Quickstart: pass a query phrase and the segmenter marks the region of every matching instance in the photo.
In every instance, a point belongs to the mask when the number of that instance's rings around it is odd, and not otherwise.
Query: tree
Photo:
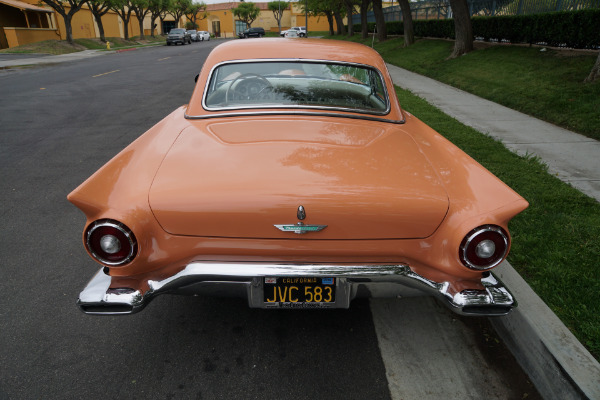
[[[143,23],[146,16],[150,11],[150,0],[130,0],[130,5],[133,10],[136,14],[136,17],[138,21],[140,33],[140,39],[145,41],[145,37]]]
[[[336,8],[335,6],[333,10],[333,15],[335,19],[336,23],[336,34],[339,35],[345,35],[345,27],[343,22],[343,18],[341,4],[338,4]]]
[[[348,28],[347,35],[350,37],[354,35],[354,29],[352,21],[352,17],[354,13],[355,7],[355,6],[359,4],[359,0],[343,0],[343,5],[344,3],[348,24]]]
[[[195,21],[200,21],[208,16],[208,13],[206,11],[207,5],[203,2],[199,3],[192,3],[186,12],[186,16],[191,23],[193,27],[189,29],[197,29],[198,25]]]
[[[117,13],[121,18],[124,24],[124,39],[129,41],[129,23],[133,9],[131,7],[130,0],[110,0],[111,4],[111,9]]]
[[[232,14],[236,17],[241,21],[245,23],[247,28],[250,28],[252,23],[257,18],[260,13],[260,9],[252,2],[240,2],[237,8],[232,9]]]
[[[279,33],[281,33],[281,21],[284,11],[288,8],[289,4],[287,1],[272,1],[268,3],[268,7],[273,13],[274,17],[276,20],[278,24]]]
[[[86,1],[87,0],[41,0],[46,4],[55,10],[59,14],[63,17],[65,25],[66,35],[66,39],[69,44],[74,45],[73,37],[72,32],[72,18],[75,13],[78,12]],[[67,13],[67,8],[70,10]]]
[[[585,82],[593,82],[598,79],[600,78],[600,53],[599,51],[598,57],[589,75],[585,80]]]
[[[102,20],[102,16],[106,14],[110,9],[110,2],[107,0],[88,0],[87,3],[88,6],[93,15],[98,27],[101,42],[106,42],[106,40]]]
[[[171,0],[157,0],[155,1],[160,1],[160,4],[157,10],[161,25],[161,31],[164,35],[165,32],[162,32],[162,28],[164,25],[164,21],[168,13],[169,15],[171,10],[173,6],[173,1]]]
[[[334,35],[334,9],[337,5],[339,8],[339,0],[310,0],[306,1],[299,1],[297,4],[300,6],[302,13],[307,13],[312,16],[320,16],[324,15],[327,19],[329,27],[329,34],[330,36]]]
[[[157,18],[159,18],[162,10],[163,4],[163,0],[149,0],[150,19],[151,27],[151,37],[155,37],[155,26],[156,26],[155,22]]]
[[[403,25],[404,31],[404,47],[411,46],[414,42],[414,32],[413,28],[412,15],[409,0],[398,0],[401,8]]]
[[[449,0],[453,15],[455,30],[455,45],[452,53],[447,59],[452,59],[469,52],[473,50],[473,37],[471,20],[467,0]]]
[[[374,16],[375,16],[376,23],[377,37],[380,42],[387,40],[387,33],[384,14],[383,15],[382,0],[372,0]]]
[[[174,0],[171,8],[169,12],[174,18],[176,22],[177,27],[180,27],[180,20],[182,16],[186,14],[188,10],[192,5],[191,0]]]
[[[368,26],[367,13],[371,5],[371,0],[361,0],[360,4],[361,22],[361,35],[364,40],[368,37]]]

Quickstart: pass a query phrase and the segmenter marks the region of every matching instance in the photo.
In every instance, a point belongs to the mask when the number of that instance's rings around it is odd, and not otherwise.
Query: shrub
[[[571,11],[526,15],[483,17],[473,17],[472,20],[474,37],[481,37],[485,40],[506,40],[512,43],[545,43],[550,46],[562,46],[574,48],[600,48],[600,9],[591,9],[589,10]],[[455,38],[454,22],[451,18],[444,20],[413,20],[415,37]],[[403,21],[393,21],[386,24],[388,34],[395,35],[403,35]],[[374,23],[368,23],[369,33],[374,31]],[[357,24],[353,26],[356,32],[361,32],[361,25]]]

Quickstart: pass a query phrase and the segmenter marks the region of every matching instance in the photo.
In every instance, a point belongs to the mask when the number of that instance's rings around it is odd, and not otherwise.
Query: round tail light
[[[476,228],[467,234],[461,243],[459,250],[459,254],[461,261],[466,267],[477,270],[485,270],[490,269],[498,265],[504,258],[508,252],[509,240],[507,233],[501,227],[494,225],[485,225]]]
[[[111,266],[117,266],[125,264],[131,261],[137,253],[137,241],[132,231],[126,226],[118,221],[110,220],[100,220],[90,224],[85,234],[86,240],[86,246],[91,255],[101,263]]]

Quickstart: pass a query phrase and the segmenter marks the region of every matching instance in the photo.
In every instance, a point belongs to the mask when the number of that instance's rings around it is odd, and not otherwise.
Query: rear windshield
[[[181,28],[181,29],[179,28],[175,28],[177,29],[173,29],[168,33],[175,34],[180,34],[185,33],[185,30]]]
[[[221,64],[212,71],[204,97],[204,107],[209,110],[252,108],[323,108],[377,114],[386,114],[389,110],[389,100],[381,74],[375,69],[362,65],[327,62],[289,61],[262,61],[258,62],[236,62]]]

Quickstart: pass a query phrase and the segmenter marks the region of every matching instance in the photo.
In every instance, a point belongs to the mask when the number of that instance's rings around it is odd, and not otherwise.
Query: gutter
[[[492,325],[528,376],[544,399],[600,399],[600,364],[576,338],[562,322],[536,294],[507,261],[498,266],[493,272],[508,286],[519,301],[519,306],[507,316],[489,319]]]

